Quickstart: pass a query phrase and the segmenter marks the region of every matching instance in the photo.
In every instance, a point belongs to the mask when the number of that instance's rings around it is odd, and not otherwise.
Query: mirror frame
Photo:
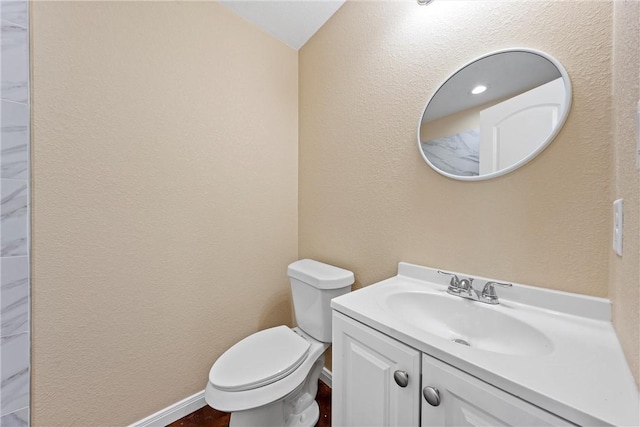
[[[452,73],[439,85],[429,98],[420,116],[417,131],[417,141],[419,151],[424,161],[433,169],[440,174],[452,179],[464,181],[480,181],[489,179],[504,175],[517,169],[529,162],[544,150],[556,137],[562,129],[568,117],[572,104],[572,88],[571,81],[567,72],[563,65],[554,57],[544,52],[529,48],[508,48],[487,53],[466,63],[457,69]],[[510,52],[526,52],[540,56],[552,63],[559,71],[565,85],[565,89],[566,107],[559,118],[558,124],[553,131],[539,146],[526,157],[514,164],[501,170],[483,175],[471,176],[465,176],[455,175],[438,169],[426,156],[422,148],[420,136],[420,132],[423,118],[429,105],[440,90],[453,76],[468,66],[483,59],[499,54]]]

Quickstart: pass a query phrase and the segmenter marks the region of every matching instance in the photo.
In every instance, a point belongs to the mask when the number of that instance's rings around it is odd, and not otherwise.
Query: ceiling
[[[343,5],[345,0],[282,0],[278,1],[268,0],[220,0],[220,3],[229,8],[246,20],[258,26],[274,37],[296,50],[300,49],[335,12]]]
[[[437,91],[434,95],[422,120],[424,122],[435,120],[458,112],[519,94],[549,82],[562,76],[557,66],[544,57],[532,52],[515,50],[488,55],[469,64],[450,77]],[[487,86],[489,90],[479,95],[471,95],[471,89],[480,84]]]

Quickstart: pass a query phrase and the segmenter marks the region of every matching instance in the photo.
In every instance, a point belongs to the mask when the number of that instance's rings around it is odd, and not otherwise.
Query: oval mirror
[[[483,180],[502,175],[523,165],[535,157],[555,138],[566,120],[570,109],[572,96],[570,79],[564,67],[554,58],[542,52],[523,48],[516,48],[490,53],[470,62],[451,75],[433,94],[427,104],[418,127],[418,145],[424,160],[439,173],[448,177],[461,180]]]

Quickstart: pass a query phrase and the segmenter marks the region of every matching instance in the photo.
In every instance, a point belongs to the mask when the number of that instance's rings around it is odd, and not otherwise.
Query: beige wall
[[[350,2],[297,54],[214,3],[88,3],[32,2],[33,38],[33,267],[33,425],[119,425],[131,423],[202,389],[212,361],[241,337],[268,326],[291,321],[286,264],[298,257],[311,257],[354,270],[359,287],[394,274],[399,260],[575,292],[614,298],[614,322],[638,379],[638,179],[631,167],[632,103],[638,99],[637,3],[615,4],[600,2],[441,2],[420,9],[414,2]],[[428,96],[453,69],[486,52],[515,46],[536,48],[552,54],[566,66],[574,85],[573,109],[561,136],[536,159],[513,174],[486,182],[466,183],[449,180],[428,168],[417,151],[416,127]],[[626,198],[625,258],[610,258],[610,201],[621,196]],[[614,113],[623,112],[613,127],[610,91],[612,24],[617,42],[614,58]],[[298,170],[298,99],[300,125]]]
[[[527,2],[437,1],[422,9],[413,2],[347,2],[300,52],[300,91],[299,256],[311,257],[353,270],[360,287],[395,274],[398,260],[579,293],[605,297],[608,293],[608,266],[610,242],[611,114],[611,48],[612,4],[605,2]],[[416,127],[429,94],[457,67],[482,54],[507,47],[528,47],[548,52],[564,63],[575,88],[571,114],[559,137],[539,157],[514,173],[488,181],[473,183],[455,181],[439,175],[424,163],[416,147]]]
[[[613,149],[613,184],[611,201],[620,198],[624,198],[624,220],[623,257],[611,255],[610,297],[613,303],[613,322],[638,385],[640,385],[640,294],[640,252],[639,248],[640,234],[640,173],[636,168],[636,117],[637,103],[640,99],[640,3],[636,1],[615,1],[614,8],[613,94],[614,140]]]
[[[479,112],[487,106],[482,105],[440,118],[426,123],[422,123],[420,127],[420,140],[424,142],[443,137],[455,135],[459,133],[475,129],[479,129]]]
[[[471,108],[434,120],[424,123],[420,127],[420,138],[423,142],[442,137],[455,135],[459,133],[474,129],[480,130],[480,112],[485,109],[511,98],[509,97],[493,101]]]
[[[33,38],[33,382],[32,425],[124,425],[140,419],[204,388],[211,363],[228,347],[246,335],[266,327],[292,321],[286,265],[297,257],[297,53],[253,27],[215,2],[74,2],[32,2]]]

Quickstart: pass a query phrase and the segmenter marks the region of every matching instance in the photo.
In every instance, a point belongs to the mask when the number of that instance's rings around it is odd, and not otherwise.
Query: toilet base
[[[319,407],[315,399],[317,392],[319,375],[324,365],[324,355],[321,355],[316,361],[305,381],[292,392],[282,399],[266,405],[246,410],[232,412],[229,427],[246,427],[250,426],[271,427],[313,427],[319,419]]]
[[[312,427],[319,421],[319,406],[315,401],[299,414],[292,415],[287,422],[283,423],[282,405],[282,401],[270,405],[266,405],[270,408],[263,407],[245,411],[233,412],[231,416],[229,427],[255,427],[259,426],[264,427]]]
[[[300,414],[297,415],[290,420],[290,423],[286,424],[289,427],[301,427],[314,426],[318,422],[320,413],[319,410],[319,406],[317,402],[313,401],[311,405]]]

